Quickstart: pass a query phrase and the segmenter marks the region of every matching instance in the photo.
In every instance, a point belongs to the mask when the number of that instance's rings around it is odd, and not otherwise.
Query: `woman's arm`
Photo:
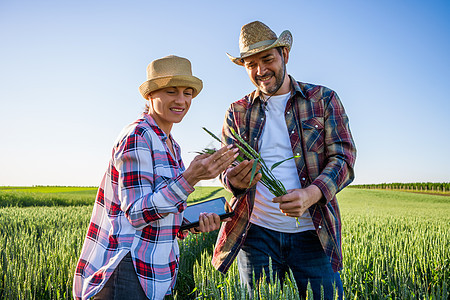
[[[160,153],[152,148],[149,142],[142,136],[138,134],[132,134],[125,138],[119,146],[116,153],[114,166],[117,170],[118,190],[119,199],[121,203],[121,208],[125,213],[127,218],[133,227],[137,229],[141,229],[154,221],[164,217],[170,213],[178,213],[183,211],[186,206],[186,200],[189,194],[193,192],[194,188],[189,184],[181,174],[173,178],[166,178],[167,185],[162,186],[158,190],[154,179],[161,174],[154,174],[154,164],[159,164],[161,168],[168,167],[164,163],[164,154]]]
[[[122,143],[115,160],[115,164],[118,174],[119,197],[121,202],[121,208],[134,228],[140,229],[152,222],[164,217],[168,214],[181,212],[185,209],[187,196],[194,191],[193,187],[198,181],[214,178],[234,161],[237,155],[237,149],[225,146],[212,155],[206,154],[196,156],[185,172],[173,178],[165,178],[167,185],[158,188],[153,179],[161,174],[154,174],[154,164],[159,164],[161,168],[168,167],[164,163],[164,155],[151,148],[150,144],[142,135],[134,134],[127,137]]]

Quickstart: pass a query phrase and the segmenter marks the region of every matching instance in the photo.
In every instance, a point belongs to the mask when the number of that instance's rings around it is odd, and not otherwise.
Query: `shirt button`
[[[302,181],[305,181],[305,178],[302,178]]]
[[[295,131],[293,130],[291,132],[293,135]]]
[[[318,228],[321,229],[323,227],[319,225]]]
[[[296,153],[296,156],[299,156],[300,154],[301,153]]]
[[[257,140],[256,136],[254,139],[255,140]]]
[[[261,117],[261,120],[264,120],[264,117]]]
[[[315,128],[318,128],[318,125],[315,125]]]
[[[288,111],[287,114],[290,114],[290,111]]]

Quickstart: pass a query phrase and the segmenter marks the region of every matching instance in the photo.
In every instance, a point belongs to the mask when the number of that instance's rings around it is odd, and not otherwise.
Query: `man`
[[[268,274],[270,259],[274,273],[282,280],[289,269],[293,272],[300,294],[305,297],[308,282],[310,282],[315,298],[320,296],[322,286],[326,298],[332,298],[335,286],[341,298],[344,292],[338,271],[342,269],[341,222],[336,193],[352,182],[354,175],[353,168],[356,156],[356,151],[349,127],[347,115],[336,93],[326,87],[298,82],[286,72],[293,37],[289,31],[284,31],[279,37],[263,23],[256,21],[243,26],[240,35],[240,57],[227,56],[236,64],[244,67],[257,90],[231,105],[226,114],[223,129],[223,139],[226,144],[236,143],[231,133],[231,127],[258,152],[270,168],[274,163],[293,156],[300,156],[283,163],[273,170],[275,177],[281,181],[289,192],[284,196],[276,197],[259,182],[260,174],[250,183],[252,162],[246,161],[225,171],[221,177],[223,184],[235,195],[230,202],[236,211],[232,221],[222,225],[214,253],[213,265],[224,274],[237,256],[241,281],[252,291],[253,287],[253,272],[258,280],[263,271]]]

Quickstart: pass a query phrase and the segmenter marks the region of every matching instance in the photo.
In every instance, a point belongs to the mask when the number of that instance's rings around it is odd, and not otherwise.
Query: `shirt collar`
[[[152,116],[147,113],[143,112],[143,117],[147,122],[160,139],[164,142],[166,141],[168,137],[165,133],[158,125]]]
[[[292,95],[294,95],[298,93],[304,98],[306,99],[305,95],[297,81],[290,75],[288,75],[290,79],[291,88],[291,92],[293,91]],[[259,88],[253,93],[253,97],[251,97],[251,103],[253,104],[257,99],[263,103],[265,102],[264,97],[261,97],[262,92]]]

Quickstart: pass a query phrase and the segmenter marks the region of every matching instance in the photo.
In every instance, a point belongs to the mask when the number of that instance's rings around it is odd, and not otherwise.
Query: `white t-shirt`
[[[261,137],[259,141],[259,151],[262,158],[269,168],[274,164],[282,160],[293,156],[292,150],[284,114],[287,102],[290,97],[290,92],[288,94],[273,96],[268,100],[266,108],[266,120]],[[300,225],[295,218],[284,215],[279,208],[279,204],[271,201],[275,196],[261,183],[257,183],[255,201],[253,211],[250,222],[257,225],[277,231],[282,232],[292,233],[315,229],[309,212],[307,210],[299,219]],[[281,181],[287,190],[301,188],[301,184],[298,175],[294,159],[291,159],[276,167],[272,172],[277,179]]]

